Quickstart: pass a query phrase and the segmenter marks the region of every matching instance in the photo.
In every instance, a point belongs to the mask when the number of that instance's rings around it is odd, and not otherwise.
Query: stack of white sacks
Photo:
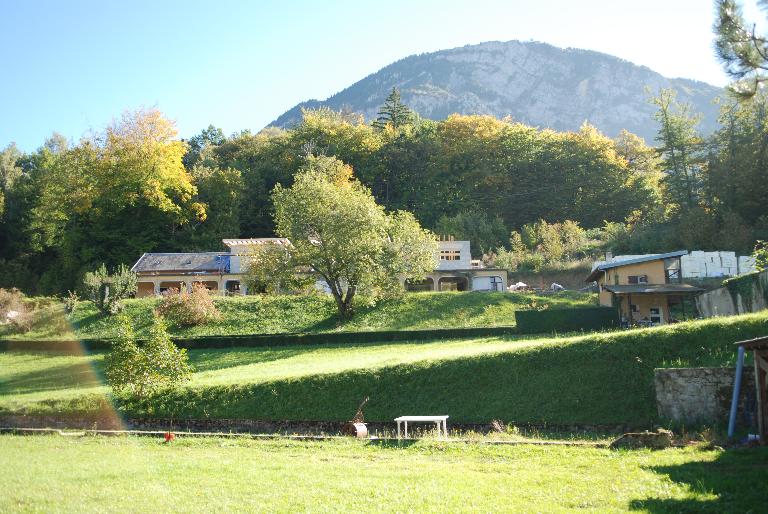
[[[737,257],[735,252],[723,251],[713,252],[693,251],[686,255],[681,257],[681,264],[684,278],[728,277],[747,273],[755,270],[755,262],[754,258],[747,256],[743,256]]]

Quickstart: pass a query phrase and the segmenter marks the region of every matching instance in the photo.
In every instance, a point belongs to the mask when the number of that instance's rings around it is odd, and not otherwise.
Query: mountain
[[[691,103],[694,111],[704,114],[700,127],[705,134],[716,128],[717,108],[711,101],[722,92],[721,88],[702,82],[679,78],[666,78],[650,69],[603,53],[577,49],[561,49],[543,42],[491,42],[411,56],[398,61],[359,81],[324,101],[310,100],[297,105],[272,122],[271,126],[288,127],[300,121],[302,108],[328,107],[335,110],[349,110],[362,113],[368,121],[373,119],[393,86],[401,90],[402,101],[425,118],[442,119],[453,113],[472,114],[488,114],[500,117],[510,116],[515,120],[531,125],[558,130],[576,130],[586,120],[613,138],[623,128],[642,136],[650,144],[658,131],[652,116],[656,109],[648,103],[647,86],[654,93],[661,88],[675,88],[678,92],[678,100]]]

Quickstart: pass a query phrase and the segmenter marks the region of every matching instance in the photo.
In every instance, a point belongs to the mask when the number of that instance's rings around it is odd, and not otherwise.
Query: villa
[[[236,295],[248,295],[247,286],[244,281],[248,257],[255,246],[270,243],[288,245],[289,240],[281,238],[248,238],[244,239],[224,239],[223,244],[230,250],[225,252],[179,253],[144,253],[131,269],[138,275],[137,298],[158,295],[169,289],[174,289],[190,291],[194,284],[202,284],[208,289],[219,294]],[[403,283],[407,291],[505,291],[507,280],[506,270],[483,267],[482,262],[471,260],[470,241],[455,241],[451,239],[446,241],[440,241],[435,268],[423,281]]]

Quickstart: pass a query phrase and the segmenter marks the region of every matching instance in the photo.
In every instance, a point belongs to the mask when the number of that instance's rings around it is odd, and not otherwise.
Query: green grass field
[[[4,475],[0,498],[0,512],[243,512],[351,511],[366,512],[575,512],[759,512],[768,496],[768,448],[724,451],[705,451],[692,448],[657,451],[612,451],[607,449],[461,444],[423,440],[411,445],[347,440],[305,442],[281,440],[257,441],[242,439],[178,439],[168,446],[156,438],[114,437],[0,436],[0,464]]]
[[[180,329],[170,326],[172,334],[179,336],[262,334],[297,332],[364,331],[497,326],[515,325],[514,312],[521,309],[536,308],[575,308],[596,306],[596,295],[575,292],[567,292],[547,296],[517,293],[445,293],[410,293],[399,299],[380,302],[375,305],[360,305],[354,318],[343,325],[338,324],[334,300],[328,295],[300,296],[257,296],[222,298],[216,298],[215,302],[222,315],[221,320],[201,326]],[[40,320],[27,335],[4,333],[0,326],[0,337],[23,339],[66,339],[75,336],[83,338],[112,338],[115,334],[114,317],[102,317],[91,302],[80,302],[70,319],[71,326],[65,323],[62,305],[47,308],[42,314]],[[126,313],[133,321],[139,337],[145,336],[152,321],[152,313],[159,300],[152,298],[125,301]]]
[[[327,345],[190,351],[190,357],[197,371],[189,385],[176,395],[166,394],[151,405],[151,412],[126,404],[127,415],[140,416],[280,420],[347,420],[354,412],[361,398],[370,396],[365,418],[385,422],[405,413],[446,413],[453,422],[488,422],[495,419],[516,423],[532,422],[602,424],[629,423],[645,427],[657,421],[653,376],[653,368],[732,365],[735,358],[734,342],[768,333],[768,310],[758,314],[706,320],[656,328],[557,338],[497,338],[409,343]],[[106,390],[99,378],[103,354],[83,355],[7,352],[0,354],[0,413],[51,413],[88,414],[104,408]]]

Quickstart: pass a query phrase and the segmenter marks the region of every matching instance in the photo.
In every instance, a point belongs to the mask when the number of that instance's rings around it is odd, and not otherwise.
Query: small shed
[[[768,444],[768,336],[757,338],[736,343],[740,348],[740,360],[743,359],[743,351],[751,351],[753,355],[755,375],[756,397],[758,427],[761,444]]]

